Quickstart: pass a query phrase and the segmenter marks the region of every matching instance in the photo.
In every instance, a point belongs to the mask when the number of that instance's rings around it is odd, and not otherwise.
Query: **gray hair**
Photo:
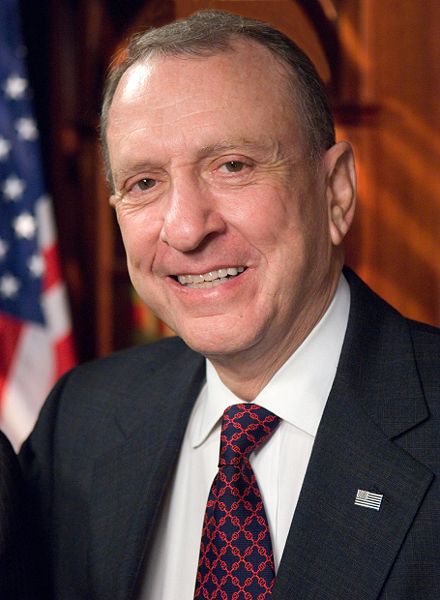
[[[121,59],[116,58],[115,62],[111,65],[105,82],[100,127],[105,167],[108,181],[112,184],[111,170],[106,139],[106,133],[108,122],[108,113],[118,84],[125,72],[135,63],[145,61],[155,56],[209,56],[232,49],[234,40],[241,39],[249,39],[267,48],[272,54],[286,69],[289,84],[296,109],[300,108],[304,123],[304,129],[310,148],[311,158],[318,159],[322,153],[335,143],[335,132],[333,119],[325,86],[310,59],[296,44],[285,35],[267,23],[217,10],[202,10],[184,19],[178,20],[158,28],[152,28],[131,37]]]

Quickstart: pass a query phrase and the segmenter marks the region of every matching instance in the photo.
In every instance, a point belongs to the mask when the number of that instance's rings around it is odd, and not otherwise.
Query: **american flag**
[[[52,217],[50,200],[46,193],[42,173],[38,130],[33,114],[25,61],[26,54],[21,37],[18,0],[0,0],[0,427],[10,439],[16,449],[30,432],[47,393],[56,379],[74,364],[74,357],[71,330],[67,309],[65,288],[60,277],[55,232]]]

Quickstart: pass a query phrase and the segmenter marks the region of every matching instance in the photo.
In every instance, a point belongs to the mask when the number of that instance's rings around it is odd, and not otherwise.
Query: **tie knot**
[[[247,458],[251,453],[263,444],[278,426],[280,419],[275,415],[266,409],[251,403],[245,403],[230,406],[224,411],[222,425],[219,466],[234,465],[238,465],[243,458]]]

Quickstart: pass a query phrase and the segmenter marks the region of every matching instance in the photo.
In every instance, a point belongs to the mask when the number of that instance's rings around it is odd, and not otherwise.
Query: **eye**
[[[120,200],[123,204],[134,205],[143,205],[157,199],[157,191],[160,190],[160,186],[158,187],[160,180],[148,177],[143,177],[130,183],[125,186],[125,190],[119,194]]]
[[[245,164],[241,161],[236,160],[232,160],[227,162],[220,166],[220,170],[226,171],[229,173],[237,173],[241,171],[242,171],[245,166]]]
[[[153,188],[156,184],[156,180],[148,178],[143,178],[135,183],[133,187],[137,187],[140,191],[144,191]]]

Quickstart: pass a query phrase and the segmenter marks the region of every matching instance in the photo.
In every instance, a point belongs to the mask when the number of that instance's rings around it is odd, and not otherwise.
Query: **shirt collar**
[[[325,314],[299,347],[276,373],[255,399],[255,403],[266,408],[283,420],[315,437],[336,372],[348,321],[350,301],[350,290],[345,278],[341,276],[335,295]],[[223,384],[211,362],[207,359],[207,381],[200,394],[194,408],[192,425],[190,433],[190,440],[193,447],[201,445],[215,426],[228,406],[243,402]]]

